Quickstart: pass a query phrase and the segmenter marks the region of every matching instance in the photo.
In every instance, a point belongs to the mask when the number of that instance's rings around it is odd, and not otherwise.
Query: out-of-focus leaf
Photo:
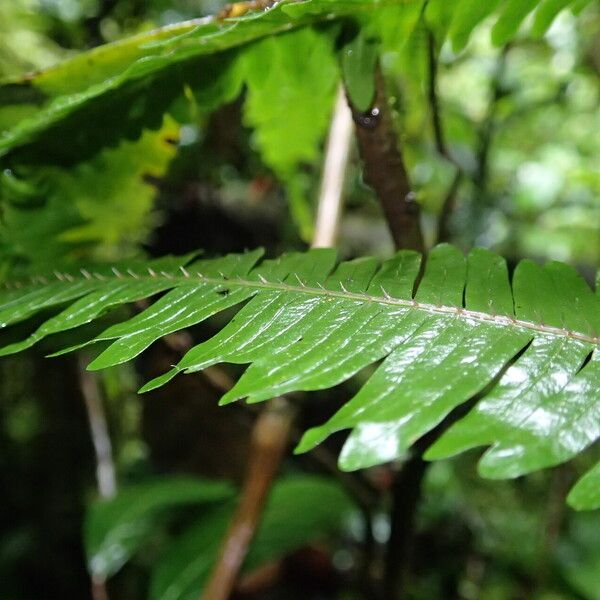
[[[234,510],[234,503],[228,502],[227,504],[214,509],[207,513],[196,522],[188,526],[183,534],[171,544],[166,553],[159,561],[152,574],[149,596],[149,600],[197,600],[210,574],[217,557],[218,552]]]
[[[231,499],[234,493],[232,486],[224,482],[204,481],[196,478],[174,477],[165,477],[153,482],[135,485],[122,489],[115,498],[95,502],[89,510],[85,522],[85,544],[89,570],[94,576],[109,577],[119,570],[139,548],[148,535],[158,523],[158,519],[171,509],[178,506],[205,503],[220,503]]]
[[[35,9],[35,2],[20,0],[0,1],[0,79],[15,76],[26,70],[46,68],[68,53],[46,34],[49,24],[45,16]]]
[[[542,0],[538,5],[536,9],[533,24],[531,30],[532,35],[537,38],[541,38],[547,31],[558,14],[569,5],[573,3],[573,0]]]
[[[578,510],[588,510],[600,508],[600,461],[596,466],[586,473],[577,483],[570,492],[567,499],[569,504]]]
[[[595,0],[574,0],[572,7],[571,5],[571,10],[575,15],[579,15],[590,3],[594,1]]]
[[[336,532],[342,527],[344,518],[352,509],[352,504],[346,494],[337,483],[320,477],[310,476],[295,476],[279,483],[274,489],[253,545],[244,565],[244,570],[249,571],[267,562],[285,555],[315,540]]]
[[[21,114],[24,118],[0,135],[0,157],[25,146],[38,144],[50,151],[34,153],[37,161],[52,155],[74,157],[85,148],[91,152],[122,137],[136,137],[143,128],[156,126],[192,75],[196,75],[196,85],[203,86],[210,77],[205,59],[265,38],[271,38],[294,29],[352,18],[366,25],[380,23],[372,29],[380,31],[384,48],[391,49],[394,44],[403,45],[420,16],[424,0],[387,0],[383,3],[372,0],[307,0],[303,2],[283,0],[267,10],[257,11],[232,19],[210,18],[186,22],[145,33],[83,53],[51,69],[6,81],[0,88],[0,98],[6,99],[0,114],[0,123],[10,123],[9,115]],[[455,0],[457,6],[448,32],[456,50],[465,46],[473,29],[498,7],[500,0]],[[497,27],[497,40],[506,39],[534,0],[515,0],[503,14]],[[66,149],[51,141],[56,137],[70,140]],[[400,24],[396,39],[393,26],[396,22]],[[87,144],[80,143],[83,136]]]
[[[7,166],[24,164],[70,166],[95,155],[99,149],[117,144],[123,139],[136,140],[144,129],[159,129],[163,122],[164,114],[169,111],[175,101],[183,96],[186,89],[191,90],[195,101],[201,109],[208,110],[233,99],[238,92],[241,81],[236,70],[235,54],[222,53],[181,63],[172,69],[152,69],[145,60],[132,65],[135,77],[129,71],[92,86],[81,93],[57,97],[30,117],[18,122],[11,130],[0,135],[0,157],[5,153],[15,151],[1,160]],[[165,59],[153,59],[165,63]]]
[[[318,154],[318,144],[327,128],[332,105],[337,75],[337,66],[332,50],[332,39],[311,29],[304,29],[275,38],[271,37],[256,43],[244,55],[244,69],[248,94],[244,115],[245,122],[256,130],[255,139],[267,164],[282,174],[288,172],[301,162],[313,162]]]
[[[466,45],[474,28],[494,11],[499,4],[501,0],[490,0],[483,2],[480,0],[459,0],[454,13],[453,18],[449,28],[449,35],[453,48],[457,52],[463,49]]]
[[[598,534],[600,527],[600,515],[597,511],[574,515],[570,521],[568,529],[562,537],[558,547],[556,568],[578,594],[586,600],[600,600],[600,545]]]
[[[312,23],[326,20],[330,10],[336,7],[327,0],[309,0],[316,10],[311,14],[305,13],[292,18],[285,12],[286,2],[279,3],[271,9],[224,22],[213,18],[183,23],[136,36],[86,52],[50,70],[7,81],[0,89],[0,96],[10,93],[18,98],[18,104],[27,104],[27,98],[40,109],[0,136],[0,156],[40,138],[42,133],[66,126],[75,140],[75,131],[94,133],[98,144],[114,143],[116,135],[136,135],[132,121],[143,121],[146,127],[166,110],[188,77],[194,75],[199,86],[204,84],[212,78],[198,59],[203,56],[218,54],[254,41]],[[337,16],[356,14],[373,7],[371,0],[353,0],[337,7]],[[116,124],[116,128],[108,126],[107,117]],[[115,111],[126,118],[117,121]],[[49,135],[39,142],[48,142]]]
[[[256,43],[245,52],[243,58],[246,81],[248,91],[244,109],[244,122],[255,130],[254,140],[266,164],[271,167],[282,181],[290,183],[289,198],[297,206],[291,206],[303,233],[307,236],[313,220],[307,197],[303,193],[297,174],[298,168],[304,163],[313,164],[319,156],[320,145],[327,131],[334,98],[338,70],[330,36],[306,28],[277,37],[270,37]]]
[[[20,181],[8,171],[0,182],[0,198],[4,198],[3,221],[0,225],[0,239],[7,253],[13,257],[39,263],[55,260],[69,255],[79,257],[92,255],[110,257],[133,247],[144,238],[152,224],[151,212],[155,190],[149,179],[162,176],[175,153],[179,127],[168,117],[159,131],[146,132],[137,142],[123,141],[117,148],[105,150],[93,158],[70,169],[49,166],[34,169],[28,178]]]
[[[517,32],[521,24],[527,15],[539,4],[539,0],[509,0],[503,5],[502,10],[498,19],[492,30],[492,40],[495,45],[500,46],[506,44]]]
[[[75,55],[47,69],[31,73],[24,76],[7,79],[4,84],[22,85],[24,94],[27,89],[36,90],[49,97],[53,97],[75,93],[126,73],[128,68],[140,59],[148,60],[152,66],[159,66],[158,62],[152,63],[151,59],[163,52],[164,47],[158,44],[176,40],[183,35],[206,25],[209,19],[195,19],[144,32],[127,37],[112,43],[105,44]]]
[[[359,111],[363,112],[369,109],[374,99],[375,87],[374,72],[378,54],[376,42],[359,33],[347,44],[343,48],[341,52],[341,61],[345,86],[352,102]]]
[[[362,21],[362,35],[368,40],[374,39],[379,41],[380,53],[390,52],[395,53],[403,51],[407,43],[421,19],[424,8],[428,3],[424,0],[412,0],[414,1],[384,4]]]
[[[250,548],[243,570],[247,572],[268,562],[279,558],[315,540],[324,538],[340,529],[344,516],[352,507],[348,498],[338,485],[323,478],[311,476],[295,476],[276,482],[271,492],[259,528]],[[233,506],[216,509],[191,526],[172,545],[153,573],[150,592],[150,600],[196,600],[207,580],[233,511]]]
[[[432,28],[438,39],[445,39],[447,35],[449,27],[455,12],[455,3],[447,2],[447,0],[430,0],[425,8],[424,14],[427,25]]]

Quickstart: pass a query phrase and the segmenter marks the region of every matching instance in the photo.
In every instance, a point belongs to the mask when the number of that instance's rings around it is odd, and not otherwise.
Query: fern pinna
[[[261,250],[200,261],[189,256],[67,272],[7,283],[0,297],[0,323],[5,327],[53,308],[63,308],[22,341],[4,347],[2,356],[28,348],[46,336],[88,323],[112,308],[163,293],[159,299],[134,317],[112,326],[87,343],[109,343],[88,367],[97,370],[130,360],[162,336],[196,324],[224,310],[243,304],[242,308],[214,337],[192,348],[171,371],[143,386],[142,392],[160,386],[180,372],[191,373],[220,362],[250,365],[238,382],[221,400],[223,404],[241,399],[256,403],[288,392],[325,389],[342,382],[376,361],[382,361],[359,392],[326,423],[305,433],[297,452],[308,451],[336,430],[352,429],[340,456],[341,469],[358,469],[401,457],[414,442],[441,423],[451,411],[477,396],[477,405],[444,433],[425,455],[429,460],[447,457],[477,446],[490,446],[478,464],[482,475],[495,478],[513,477],[567,461],[600,438],[600,405],[596,396],[600,387],[600,300],[573,268],[554,261],[542,266],[526,259],[517,266],[510,283],[505,260],[489,251],[475,248],[467,257],[449,244],[435,247],[422,268],[420,254],[403,250],[381,264],[372,257],[337,264],[335,250],[319,249],[261,261]],[[576,508],[600,507],[600,466],[582,478],[568,498]]]

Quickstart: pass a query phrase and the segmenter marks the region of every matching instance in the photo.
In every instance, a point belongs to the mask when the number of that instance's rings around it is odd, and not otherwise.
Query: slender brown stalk
[[[202,600],[227,600],[234,589],[252,540],[259,524],[270,490],[288,446],[293,429],[293,420],[295,412],[287,399],[281,397],[271,400],[258,417],[253,428],[249,460],[239,502],[224,540],[218,560],[207,585],[201,596]],[[326,156],[322,189],[319,198],[318,215],[313,246],[328,246],[333,244],[341,212],[342,190],[350,143],[345,116],[338,103],[334,114]],[[218,386],[227,386],[229,382],[221,376],[215,377],[214,370],[207,375]],[[327,181],[328,176],[336,181]]]
[[[391,530],[387,548],[384,577],[383,596],[386,600],[402,600],[406,595],[410,578],[416,519],[422,492],[422,484],[430,463],[423,459],[424,453],[455,423],[466,415],[476,403],[477,397],[472,399],[456,408],[439,424],[414,443],[410,458],[403,464],[395,476],[392,488]]]
[[[398,144],[390,107],[385,91],[383,76],[378,65],[375,74],[376,95],[373,105],[367,112],[358,111],[352,104],[352,100],[348,98],[356,128],[359,150],[364,166],[364,179],[374,190],[381,205],[396,248],[405,248],[425,252],[425,247],[420,222],[420,208],[411,189],[408,176]]]
[[[333,475],[340,483],[363,511],[367,512],[372,510],[378,502],[378,492],[360,472],[343,472],[338,468],[336,456],[324,446],[317,446],[308,453],[304,455],[313,467]],[[234,382],[229,375],[218,366],[212,366],[203,370],[202,373],[214,388],[223,394],[229,391],[233,387]],[[290,441],[294,445],[299,443],[303,434],[302,430],[293,425],[290,432]],[[240,405],[251,413],[255,413],[259,410],[258,405]]]
[[[563,464],[554,469],[551,475],[549,492],[546,504],[545,516],[537,561],[536,578],[540,586],[547,584],[552,572],[553,562],[557,546],[565,520],[566,498],[574,482],[574,475],[571,464]]]
[[[233,591],[241,568],[257,528],[271,487],[289,442],[289,435],[293,419],[293,411],[288,401],[281,397],[270,401],[266,408],[258,418],[253,428],[249,462],[240,499],[229,528],[225,536],[219,557],[210,579],[201,597],[205,600],[227,600]]]
[[[104,579],[97,579],[92,576],[91,591],[92,600],[109,600],[109,598],[106,587],[106,583]]]
[[[380,202],[396,248],[410,248],[424,253],[425,249],[420,222],[420,211],[412,193],[408,176],[404,164],[385,91],[381,69],[377,66],[375,74],[376,95],[374,105],[366,114],[358,112],[349,101],[356,126],[359,149],[364,165],[364,177],[366,182],[372,186]],[[383,587],[383,597],[389,600],[401,598],[406,573],[410,563],[409,556],[413,538],[414,522],[420,495],[421,483],[427,466],[422,457],[422,452],[417,452],[413,458],[406,462],[395,476],[392,491],[391,535],[387,547]]]
[[[510,47],[507,43],[500,52],[497,61],[495,72],[491,82],[490,97],[486,116],[479,129],[476,153],[476,167],[473,176],[473,182],[475,194],[471,202],[468,231],[470,238],[470,245],[474,245],[481,232],[486,213],[490,205],[489,183],[490,165],[490,156],[493,149],[493,145],[499,124],[498,111],[500,100],[506,96],[507,92],[504,83],[504,79]]]
[[[435,145],[438,153],[448,160],[454,163],[453,157],[449,153],[445,138],[441,117],[441,113],[439,103],[437,78],[438,80],[438,61],[436,47],[435,37],[431,31],[428,34],[428,93],[429,107],[431,112],[432,126]]]
[[[96,471],[97,487],[100,497],[107,499],[113,497],[117,491],[115,468],[112,453],[112,447],[103,402],[102,394],[96,374],[89,371],[85,368],[90,361],[90,356],[81,352],[78,357],[78,364],[80,388],[85,403],[96,460]],[[100,577],[92,576],[91,587],[91,593],[93,600],[108,600],[108,596],[105,579]]]
[[[499,55],[494,76],[491,83],[490,98],[488,109],[488,113],[480,129],[477,152],[477,166],[474,181],[481,199],[485,199],[487,192],[487,188],[489,169],[489,160],[491,148],[497,125],[498,102],[506,95],[504,84],[504,77],[507,64],[507,59],[511,46],[507,44],[501,51]]]
[[[80,385],[87,412],[93,446],[96,458],[96,474],[98,493],[103,498],[110,498],[114,496],[117,490],[115,468],[112,453],[112,446],[105,414],[102,395],[96,374],[86,370],[86,366],[90,361],[90,356],[81,353],[78,358],[79,362]]]
[[[394,476],[392,487],[392,505],[390,517],[391,531],[386,553],[383,589],[383,597],[389,600],[398,600],[403,598],[410,575],[416,516],[421,497],[422,482],[429,464],[422,458],[422,451],[417,451],[400,469]]]

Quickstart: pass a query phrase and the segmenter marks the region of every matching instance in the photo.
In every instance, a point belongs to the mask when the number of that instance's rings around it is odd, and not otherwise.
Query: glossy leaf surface
[[[24,341],[3,348],[0,355],[19,351],[50,335],[91,321],[118,304],[165,291],[159,300],[131,319],[114,325],[89,342],[111,342],[90,365],[91,369],[105,368],[132,359],[161,336],[189,327],[233,306],[242,308],[215,336],[192,348],[172,370],[145,385],[143,391],[162,385],[181,372],[191,373],[220,362],[250,364],[235,386],[222,397],[222,404],[242,399],[255,403],[289,392],[327,389],[348,379],[367,366],[382,361],[360,391],[327,422],[305,434],[297,451],[307,451],[336,431],[352,429],[339,459],[343,469],[357,469],[402,457],[414,442],[440,424],[450,413],[480,393],[480,401],[439,439],[426,456],[431,459],[446,457],[479,446],[490,446],[480,462],[480,473],[491,478],[512,477],[565,462],[600,439],[600,405],[596,399],[600,388],[600,299],[573,268],[554,262],[542,266],[526,259],[517,266],[510,282],[504,259],[485,250],[475,249],[467,257],[450,245],[442,245],[431,250],[419,279],[421,256],[405,250],[381,264],[371,257],[335,264],[335,251],[321,249],[260,261],[261,251],[191,262],[173,260],[145,265],[57,274],[49,279],[13,283],[0,296],[0,320],[5,326],[51,308],[69,305],[44,323]],[[593,506],[600,493],[593,490],[580,505]]]

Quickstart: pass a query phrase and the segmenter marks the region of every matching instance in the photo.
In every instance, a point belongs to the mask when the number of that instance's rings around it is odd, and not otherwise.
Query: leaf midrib
[[[182,275],[175,275],[165,272],[156,272],[150,269],[148,274],[142,275],[129,270],[127,276],[116,270],[114,276],[91,273],[82,270],[83,277],[79,278],[67,273],[55,273],[56,279],[63,282],[75,283],[93,278],[108,282],[129,279],[133,281],[155,281],[161,278],[172,282],[174,288],[184,285],[188,285],[195,280],[202,284],[231,287],[250,288],[259,291],[280,291],[356,301],[362,303],[374,303],[426,312],[431,314],[448,315],[463,319],[466,321],[473,320],[521,330],[528,330],[540,334],[569,338],[600,347],[600,337],[568,329],[520,319],[513,316],[495,314],[472,310],[462,307],[420,302],[414,299],[404,299],[392,297],[381,285],[383,297],[363,292],[352,292],[345,289],[342,283],[340,283],[341,290],[332,290],[321,286],[317,287],[303,283],[297,276],[298,285],[275,281],[269,281],[263,276],[263,281],[224,276],[220,278],[205,275],[199,272],[191,272],[181,267]],[[27,289],[22,285],[5,283],[4,289]],[[28,289],[35,289],[43,286],[28,285]],[[44,285],[48,282],[44,279]]]

